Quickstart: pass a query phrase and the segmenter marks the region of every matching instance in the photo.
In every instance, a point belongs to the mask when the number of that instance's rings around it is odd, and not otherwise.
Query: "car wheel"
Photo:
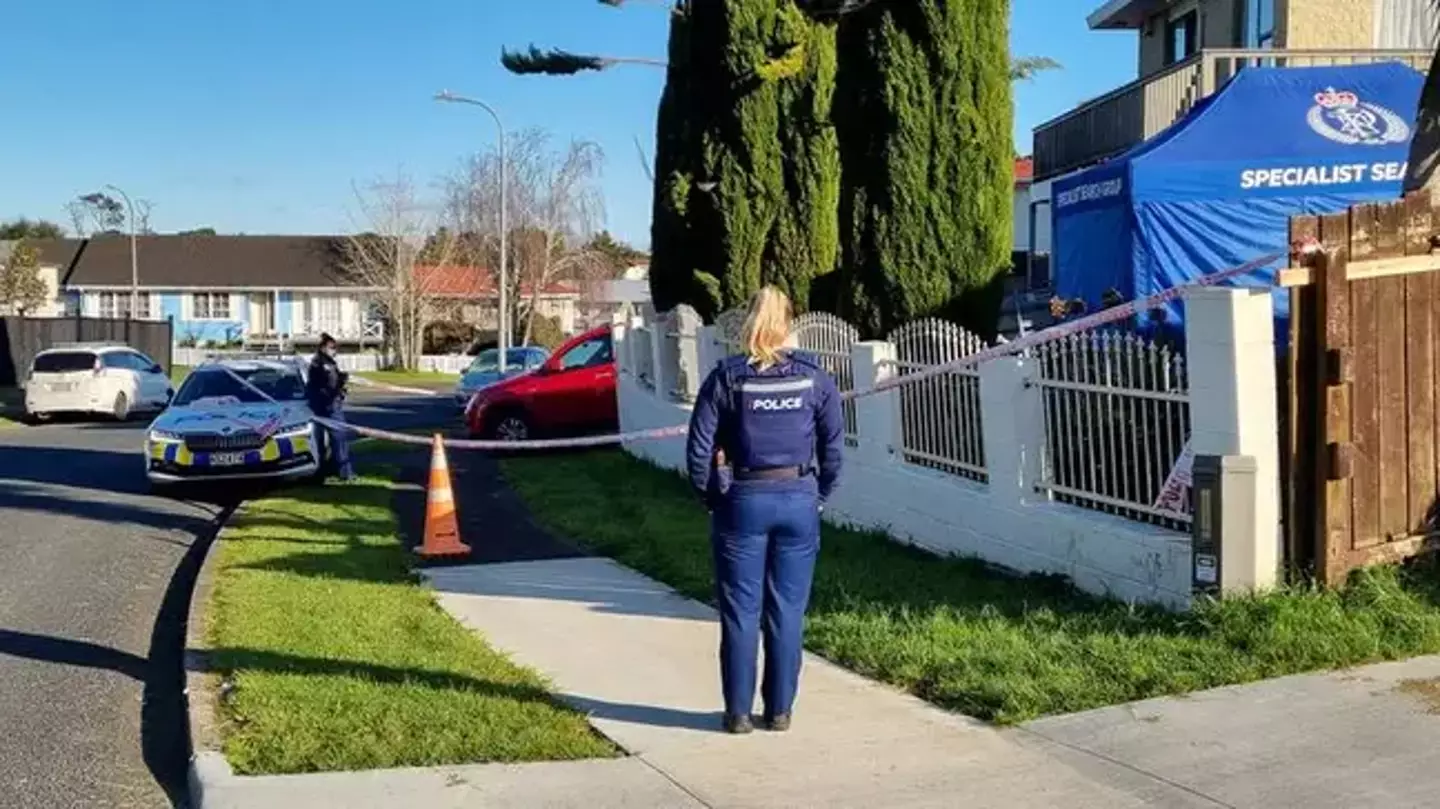
[[[121,422],[128,420],[130,409],[130,404],[128,398],[125,393],[122,392],[117,394],[116,398],[113,405],[112,414],[115,420]]]
[[[491,439],[510,442],[524,441],[530,438],[531,428],[528,420],[522,412],[516,411],[499,414],[488,431]]]

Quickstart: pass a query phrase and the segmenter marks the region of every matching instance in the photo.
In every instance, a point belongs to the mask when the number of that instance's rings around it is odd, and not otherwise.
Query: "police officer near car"
[[[763,632],[765,665],[761,687],[763,726],[778,731],[789,729],[803,655],[803,627],[820,541],[820,511],[837,485],[842,464],[843,424],[840,395],[834,381],[810,354],[786,348],[793,314],[788,298],[775,287],[765,287],[752,299],[742,335],[745,353],[722,360],[701,385],[688,430],[687,461],[690,482],[711,513],[713,551],[721,626],[720,660],[726,732],[750,733],[757,675],[757,645]]]
[[[338,343],[328,333],[321,335],[319,347],[309,366],[306,384],[306,396],[309,407],[315,415],[334,421],[344,422],[343,405],[348,383],[348,374],[339,368],[335,358]],[[327,428],[326,432],[340,479],[346,481],[353,479],[354,473],[349,453],[348,438],[344,430]]]

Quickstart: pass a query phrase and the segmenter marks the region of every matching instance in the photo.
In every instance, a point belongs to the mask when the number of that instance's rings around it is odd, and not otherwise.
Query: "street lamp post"
[[[134,205],[130,197],[121,189],[113,185],[107,185],[103,187],[120,195],[125,201],[127,206],[130,226],[130,257],[132,281],[130,298],[129,319],[135,320],[138,309],[138,265],[136,235],[136,229],[137,225]]]
[[[507,372],[507,357],[510,344],[508,300],[508,253],[507,186],[508,166],[506,160],[506,139],[504,125],[498,113],[488,104],[480,100],[458,95],[445,89],[435,95],[435,101],[451,103],[462,103],[480,107],[492,117],[498,130],[498,146],[500,170],[500,200],[499,207],[500,247],[499,280],[499,367],[501,374]]]

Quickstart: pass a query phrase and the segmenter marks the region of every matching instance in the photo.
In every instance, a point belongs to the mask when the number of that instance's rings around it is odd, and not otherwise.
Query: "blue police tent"
[[[1092,312],[1100,307],[1104,294],[1112,289],[1125,300],[1136,299],[1272,253],[1286,254],[1288,218],[1293,215],[1338,212],[1355,203],[1399,197],[1423,75],[1398,63],[1330,67],[1246,68],[1168,129],[1106,163],[1056,181],[1052,188],[1052,252],[1057,295],[1083,299]],[[1283,258],[1231,284],[1260,287],[1271,284]],[[1183,308],[1177,300],[1166,313],[1166,325],[1179,327]],[[1278,320],[1288,316],[1288,296],[1275,294]]]

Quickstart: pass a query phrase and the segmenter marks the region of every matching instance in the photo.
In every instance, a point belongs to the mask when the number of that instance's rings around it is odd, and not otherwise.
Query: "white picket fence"
[[[987,479],[983,441],[979,369],[971,367],[904,386],[899,391],[900,419],[904,460],[983,482]],[[897,369],[901,376],[953,361],[988,347],[982,339],[955,324],[935,319],[924,319],[898,327],[888,339],[895,347]]]
[[[1183,355],[1132,334],[1107,332],[1074,335],[1040,347],[1036,354],[1040,366],[1047,439],[1044,470],[1040,485],[1060,500],[1138,520],[1183,528],[1190,520],[1188,499],[1182,499],[1179,512],[1156,508],[1156,500],[1190,432],[1190,402]]]
[[[337,365],[344,371],[355,373],[373,372],[388,369],[391,365],[385,356],[374,352],[359,353],[341,353],[336,356]],[[175,347],[172,356],[172,364],[182,366],[195,366],[210,358],[253,356],[258,352],[238,350],[221,350],[186,347]],[[422,355],[418,370],[426,372],[460,375],[473,362],[474,357],[463,355]],[[313,354],[299,354],[303,359],[312,356]]]
[[[805,313],[797,318],[792,327],[793,340],[798,347],[816,356],[820,363],[835,380],[838,388],[842,392],[854,390],[854,370],[851,361],[851,353],[854,345],[858,340],[858,329],[830,313]],[[847,444],[854,446],[857,434],[855,403],[847,400],[842,406]]]

